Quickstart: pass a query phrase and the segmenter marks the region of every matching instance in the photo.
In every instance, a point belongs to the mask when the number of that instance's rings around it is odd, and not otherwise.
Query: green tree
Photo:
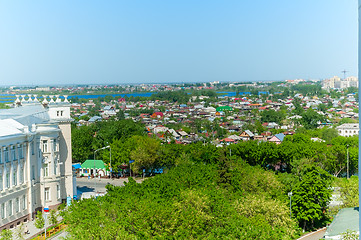
[[[14,233],[15,237],[17,238],[15,239],[21,240],[25,240],[25,236],[24,238],[25,232],[25,228],[24,223],[21,223],[16,229]]]
[[[331,143],[332,139],[338,136],[338,133],[336,129],[334,128],[326,128],[326,129],[322,131],[322,139],[326,141],[327,143]]]
[[[141,169],[154,169],[158,167],[160,167],[158,162],[159,158],[158,152],[160,148],[160,142],[157,140],[152,138],[146,137],[136,136],[136,149],[131,152],[130,155],[131,159],[135,161],[132,164],[132,170],[136,172],[139,172],[143,170]]]
[[[264,110],[261,114],[261,121],[264,122],[275,122],[279,124],[281,123],[281,121],[285,119],[286,115],[285,113],[281,111],[277,112],[275,110],[271,109],[269,110]]]
[[[36,228],[40,229],[44,228],[45,224],[45,220],[43,216],[43,213],[40,211],[38,211],[36,215],[35,221],[34,224]]]
[[[302,113],[302,117],[301,121],[305,128],[308,129],[314,129],[318,127],[320,123],[325,121],[325,117],[319,114],[315,111],[313,109],[309,108],[306,112]]]
[[[358,177],[356,176],[352,176],[348,179],[344,178],[345,179],[340,179],[338,186],[340,187],[340,199],[343,203],[343,207],[354,207],[358,206],[359,197],[358,188]]]
[[[12,240],[13,238],[13,234],[11,230],[9,229],[5,229],[1,231],[0,235],[1,239],[6,240]]]
[[[313,229],[313,228],[322,226],[329,221],[329,217],[327,215],[327,207],[331,197],[331,180],[330,176],[327,172],[313,164],[308,165],[304,166],[302,173],[300,177],[300,181],[293,190],[292,205],[292,212],[295,217],[299,222],[300,226],[305,230]]]
[[[53,210],[50,210],[49,220],[49,224],[52,225],[54,225],[58,223],[57,215],[56,210],[52,209]]]

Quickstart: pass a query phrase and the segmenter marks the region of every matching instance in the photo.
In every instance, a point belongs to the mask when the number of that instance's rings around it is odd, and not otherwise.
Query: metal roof
[[[356,207],[354,208],[347,208],[341,209],[334,219],[333,221],[327,229],[325,234],[324,237],[326,239],[341,239],[339,236],[348,230],[359,232],[359,209],[360,208]]]

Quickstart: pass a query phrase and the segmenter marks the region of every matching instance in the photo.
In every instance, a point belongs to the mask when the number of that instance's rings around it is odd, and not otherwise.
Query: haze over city
[[[219,1],[138,1],[4,1],[0,3],[0,85],[89,84],[108,84],[166,82],[243,81],[265,81],[301,78],[308,79],[324,79],[335,75],[344,76],[340,71],[347,69],[347,76],[357,75],[357,1],[322,0],[318,1]]]

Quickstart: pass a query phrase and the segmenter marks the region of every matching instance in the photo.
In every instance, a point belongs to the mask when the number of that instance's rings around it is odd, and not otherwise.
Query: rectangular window
[[[31,175],[32,173],[32,180],[35,180],[35,167],[33,164],[31,170],[32,170]]]
[[[58,145],[56,137],[53,141],[53,147],[54,151],[58,151]]]
[[[18,146],[18,151],[19,159],[23,159],[24,158],[23,153],[23,146],[24,145],[20,144]]]
[[[4,156],[5,162],[9,162],[9,153],[8,148],[7,146],[4,150]]]
[[[60,199],[61,198],[60,185],[57,185],[57,199]]]
[[[12,200],[9,200],[8,207],[8,216],[12,216],[13,214],[13,204]]]
[[[21,184],[24,183],[24,167],[22,166],[20,166],[20,171],[19,176],[20,174],[20,179],[19,183]]]
[[[22,210],[25,210],[27,205],[26,197],[27,196],[23,195],[22,206]]]
[[[2,150],[0,148],[0,163],[3,163],[2,158],[3,160],[2,155]]]
[[[20,209],[20,204],[19,199],[17,196],[15,203],[15,212],[18,213]]]
[[[5,217],[5,203],[2,203],[1,206],[1,218],[4,219]]]
[[[48,140],[43,140],[42,143],[42,151],[43,153],[47,153],[48,151]]]
[[[35,151],[34,142],[31,142],[31,154],[34,155],[35,153]]]
[[[49,201],[50,199],[50,188],[45,188],[45,201]]]
[[[3,175],[1,172],[0,177],[0,191],[4,190],[3,189]]]
[[[36,195],[34,194],[32,194],[33,200],[33,205],[36,205]]]
[[[44,177],[48,177],[49,175],[49,165],[50,164],[47,163],[43,164],[43,175]]]
[[[6,188],[10,188],[10,172],[8,171],[6,171],[6,181],[5,185],[6,183]]]
[[[12,146],[11,149],[11,158],[12,160],[16,160],[15,146]]]
[[[53,166],[54,164],[53,169],[54,175],[58,174],[57,173],[57,164],[58,160],[56,159],[55,158],[54,162]]]
[[[14,167],[13,170],[13,186],[16,186],[17,184],[17,167]]]

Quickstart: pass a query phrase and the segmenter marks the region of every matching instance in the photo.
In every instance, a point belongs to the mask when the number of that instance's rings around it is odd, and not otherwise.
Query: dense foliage
[[[268,142],[246,141],[222,147],[204,142],[182,145],[171,143],[166,144],[155,138],[148,137],[142,125],[129,120],[105,121],[88,126],[78,127],[73,126],[73,156],[76,161],[81,161],[93,156],[95,150],[110,144],[112,151],[112,163],[113,169],[133,159],[132,170],[138,175],[145,169],[149,171],[159,168],[164,168],[166,173],[147,180],[139,185],[132,180],[123,188],[107,186],[109,194],[102,198],[85,200],[74,204],[64,216],[75,239],[146,239],[150,238],[211,239],[293,239],[298,236],[300,228],[308,230],[323,226],[330,221],[327,207],[330,197],[331,175],[342,176],[346,174],[347,154],[349,159],[349,171],[351,175],[357,171],[358,141],[357,137],[339,137],[332,128],[320,131],[303,129],[293,136],[287,136],[280,145]],[[343,189],[346,193],[341,195],[350,206],[354,203],[353,194],[356,190],[352,180],[347,180]],[[109,153],[107,148],[97,153],[100,158],[109,163]],[[290,218],[288,192],[293,192],[292,218]],[[310,137],[322,137],[328,141],[312,141]],[[272,117],[273,112],[269,114],[264,117]],[[199,128],[201,132],[204,126],[200,124]]]
[[[268,172],[257,167],[252,167],[242,161],[230,160],[223,156],[223,164],[203,164],[183,163],[172,169],[168,173],[146,180],[141,184],[137,184],[131,177],[125,187],[107,186],[108,193],[105,197],[84,200],[73,204],[65,214],[66,223],[69,224],[69,231],[75,239],[223,239],[295,239],[299,233],[295,219],[290,219],[287,201],[283,193],[284,186],[272,172]],[[223,171],[227,171],[226,177]]]

